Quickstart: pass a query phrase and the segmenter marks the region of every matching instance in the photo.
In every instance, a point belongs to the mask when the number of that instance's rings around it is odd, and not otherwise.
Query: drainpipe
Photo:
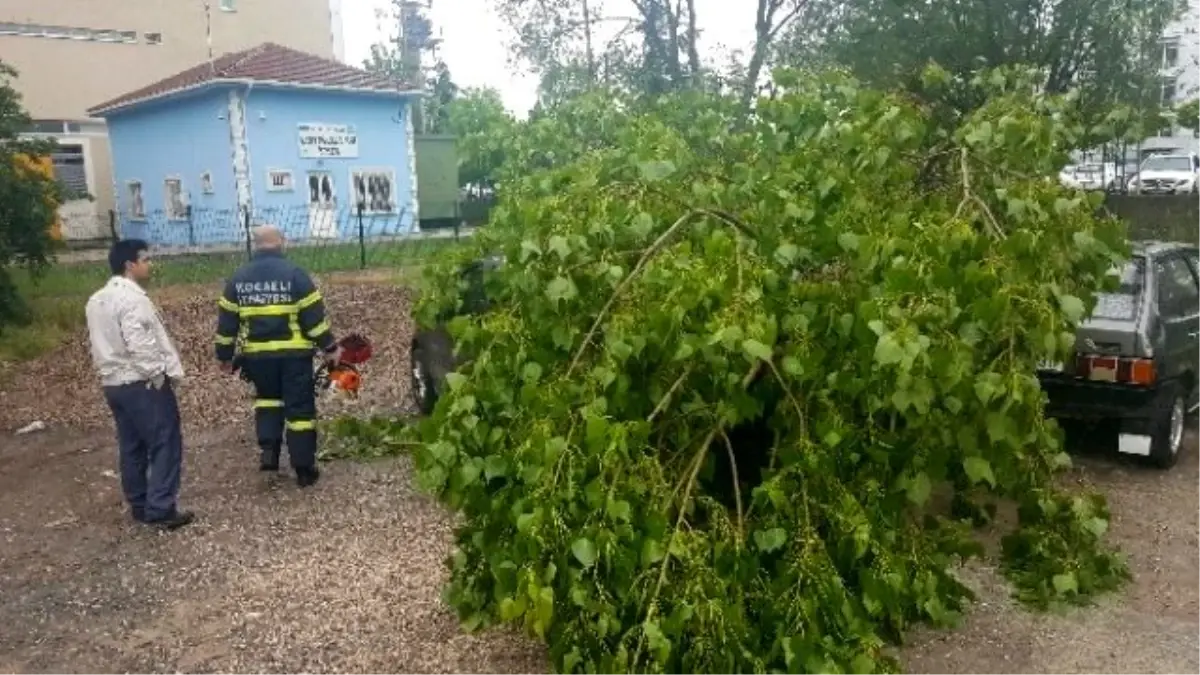
[[[246,179],[249,195],[249,204],[254,205],[253,186],[254,182],[253,177],[253,165],[250,147],[247,112],[250,95],[254,86],[254,81],[247,82],[243,101],[243,112],[242,119],[245,150]]]

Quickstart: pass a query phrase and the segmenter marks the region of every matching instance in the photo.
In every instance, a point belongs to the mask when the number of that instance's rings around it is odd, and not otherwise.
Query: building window
[[[1177,78],[1173,77],[1164,77],[1162,81],[1161,100],[1162,107],[1172,107],[1175,101],[1177,85]]]
[[[79,199],[87,196],[88,192],[83,145],[62,144],[57,146],[52,155],[52,160],[55,178],[65,193],[67,199]]]
[[[220,10],[227,12],[232,12],[236,11],[235,0],[220,0]]]
[[[0,35],[11,35],[57,39],[69,39],[132,44],[137,43],[137,32],[52,25],[33,24],[9,22],[0,22]]]
[[[203,194],[210,195],[215,193],[215,191],[211,172],[206,171],[201,174],[200,180],[201,184],[201,190]]]
[[[395,191],[395,175],[392,169],[360,169],[352,172],[352,182],[355,194],[355,208],[361,208],[364,214],[372,214],[395,213],[394,195]]]
[[[1167,38],[1162,41],[1162,69],[1172,69],[1178,66],[1179,62],[1179,38]]]
[[[158,45],[162,44],[162,32],[148,32],[144,34],[144,37],[147,45]]]
[[[182,179],[178,177],[169,177],[164,180],[166,214],[168,220],[186,220],[187,216],[187,211],[183,189]]]
[[[293,177],[291,170],[281,169],[269,169],[267,172],[268,179],[267,186],[267,191],[278,192],[290,192],[294,190]]]
[[[141,181],[133,180],[127,181],[127,187],[129,199],[129,217],[134,220],[145,220],[145,212],[142,185]]]

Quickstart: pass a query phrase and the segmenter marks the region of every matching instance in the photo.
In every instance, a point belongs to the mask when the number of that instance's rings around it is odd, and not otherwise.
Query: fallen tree
[[[1101,544],[1108,516],[1100,496],[1063,494],[1053,486],[1053,473],[1069,464],[1056,424],[1046,419],[1034,365],[1041,359],[1062,359],[1113,262],[1124,254],[1121,225],[1094,217],[1094,204],[1048,180],[1083,129],[1074,123],[1072,98],[1040,96],[1022,72],[983,74],[971,85],[987,91],[987,103],[961,119],[936,104],[862,88],[843,76],[777,75],[778,97],[761,102],[752,121],[740,125],[696,96],[646,114],[593,101],[603,139],[543,133],[535,154],[546,168],[506,182],[502,202],[470,255],[500,251],[508,263],[488,281],[494,309],[482,317],[456,319],[451,327],[470,362],[450,378],[451,390],[423,424],[416,459],[419,482],[461,513],[447,596],[468,627],[514,622],[546,640],[556,667],[565,672],[871,672],[895,669],[882,648],[915,621],[950,623],[971,593],[953,574],[956,562],[981,552],[962,513],[983,514],[981,499],[1006,498],[1020,504],[1018,525],[1004,540],[1002,565],[1024,599],[1034,604],[1082,601],[1127,579],[1124,564]],[[435,270],[419,311],[428,318],[456,301],[453,264]],[[943,488],[953,493],[954,510],[934,504]],[[930,70],[930,92],[941,74]]]

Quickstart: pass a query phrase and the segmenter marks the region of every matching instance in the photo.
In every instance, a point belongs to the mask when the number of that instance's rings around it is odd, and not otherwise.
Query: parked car
[[[1128,181],[1127,188],[1130,192],[1142,194],[1193,194],[1197,192],[1197,181],[1200,176],[1200,156],[1193,153],[1187,154],[1162,154],[1149,157],[1142,162],[1136,175]]]
[[[484,286],[484,274],[503,265],[502,256],[491,256],[469,263],[460,272],[460,277],[466,281],[466,287],[459,310],[438,315],[435,327],[417,330],[412,341],[410,355],[410,368],[412,379],[412,389],[416,405],[423,415],[430,414],[445,389],[446,375],[455,370],[463,361],[455,352],[453,339],[446,327],[447,322],[459,315],[476,315],[486,312],[490,305]]]
[[[1065,167],[1060,174],[1060,180],[1065,186],[1088,191],[1110,191],[1116,188],[1118,181],[1117,168],[1115,163],[1089,163]]]
[[[1120,288],[1100,295],[1092,316],[1079,327],[1074,357],[1065,364],[1044,363],[1037,374],[1048,397],[1047,414],[1053,417],[1091,421],[1115,420],[1119,423],[1118,448],[1123,453],[1143,456],[1159,468],[1169,468],[1177,462],[1183,440],[1185,422],[1198,406],[1197,374],[1200,370],[1200,339],[1200,275],[1197,246],[1177,243],[1139,242],[1133,246],[1133,255],[1120,271]]]

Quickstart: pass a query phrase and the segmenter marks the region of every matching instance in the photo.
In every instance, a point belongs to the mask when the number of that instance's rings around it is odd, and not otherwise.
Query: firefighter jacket
[[[227,283],[218,303],[219,309],[216,343],[216,356],[219,361],[231,362],[237,350],[243,357],[250,358],[265,356],[312,356],[314,348],[329,352],[336,346],[320,292],[306,272],[283,256],[281,250],[258,251],[251,261],[237,270]]]

